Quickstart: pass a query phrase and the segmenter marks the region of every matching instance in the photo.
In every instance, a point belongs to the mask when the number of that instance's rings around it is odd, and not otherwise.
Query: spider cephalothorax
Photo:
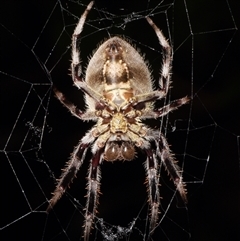
[[[85,93],[85,97],[87,109],[84,113],[66,99],[64,95],[55,88],[54,90],[57,97],[72,113],[73,115],[82,120],[92,120],[96,121],[96,125],[83,137],[79,144],[75,149],[68,163],[59,180],[47,210],[48,211],[52,208],[65,191],[79,169],[84,159],[88,148],[91,147],[91,151],[93,156],[90,165],[84,231],[84,241],[88,240],[96,212],[96,208],[100,183],[100,171],[99,166],[103,161],[130,160],[134,159],[137,149],[141,149],[146,155],[146,164],[145,164],[148,188],[150,211],[150,219],[149,230],[151,234],[156,227],[158,218],[160,201],[159,186],[159,163],[161,162],[166,168],[178,191],[185,202],[187,201],[185,189],[180,170],[164,136],[159,130],[154,130],[142,123],[141,120],[151,118],[159,118],[189,101],[187,97],[176,100],[158,109],[153,109],[153,102],[166,96],[169,88],[172,57],[172,51],[168,42],[158,27],[147,17],[148,23],[152,26],[163,49],[163,61],[160,79],[159,80],[159,89],[153,90],[151,75],[147,65],[142,57],[134,47],[127,41],[119,37],[113,37],[102,43],[93,55],[89,62],[86,72],[85,81],[82,77],[80,62],[80,52],[76,45],[80,37],[86,17],[94,2],[90,2],[87,8],[81,17],[72,37],[72,76],[74,84]]]

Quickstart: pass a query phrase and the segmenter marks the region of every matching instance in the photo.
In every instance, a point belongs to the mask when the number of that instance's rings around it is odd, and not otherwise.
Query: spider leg
[[[155,110],[148,109],[146,112],[142,112],[141,118],[150,118],[150,119],[154,118],[158,118],[166,115],[170,112],[175,110],[183,105],[188,103],[190,99],[188,97],[184,97],[173,101],[169,104],[162,107],[162,108]]]
[[[100,170],[99,166],[101,162],[102,158],[102,155],[104,148],[100,148],[102,149],[97,150],[91,161],[88,178],[88,182],[87,191],[88,189],[87,196],[86,211],[85,215],[84,236],[84,241],[88,241],[96,213],[96,209],[98,202],[98,198],[100,191]]]
[[[72,36],[72,60],[71,69],[73,81],[75,85],[85,93],[87,94],[97,101],[100,105],[105,106],[106,102],[99,93],[98,93],[88,86],[82,77],[82,70],[80,56],[80,52],[78,46],[78,44],[80,37],[86,18],[94,3],[92,0],[88,5],[85,11],[82,15],[76,27]],[[54,91],[56,95],[56,96],[64,106],[68,108],[73,115],[83,120],[96,119],[96,117],[95,112],[91,112],[89,111],[85,113],[78,109],[74,104],[67,100],[65,96],[58,90],[54,87]]]
[[[86,152],[88,148],[89,144],[80,143],[76,148],[73,153],[71,158],[67,164],[65,169],[64,169],[56,187],[56,188],[50,201],[46,211],[49,212],[57,202],[62,196],[77,173],[82,164],[85,157]]]
[[[78,44],[82,30],[88,14],[92,7],[95,1],[91,1],[88,5],[85,11],[82,15],[76,27],[72,36],[72,60],[71,69],[73,81],[75,85],[85,93],[87,94],[97,101],[100,102],[101,106],[106,104],[101,95],[90,87],[86,83],[83,79],[82,74],[82,70],[80,56],[80,51],[78,47]]]
[[[171,71],[172,65],[171,67],[172,59],[172,50],[170,45],[167,40],[164,36],[162,32],[154,23],[149,17],[146,17],[146,19],[151,26],[155,32],[158,38],[160,44],[162,48],[163,56],[163,61],[161,71],[161,76],[159,80],[159,89],[155,91],[148,93],[134,96],[130,101],[133,106],[141,105],[143,103],[154,101],[161,98],[165,97],[168,92],[170,84]]]
[[[187,202],[187,193],[185,188],[185,184],[183,181],[181,172],[180,168],[177,164],[177,162],[172,154],[166,139],[163,135],[160,135],[160,139],[158,143],[158,146],[159,150],[157,151],[157,155],[158,155],[169,174],[175,185],[182,199],[186,204]]]
[[[166,94],[168,91],[170,83],[171,70],[172,66],[171,67],[172,59],[172,49],[162,32],[149,17],[146,17],[146,19],[151,26],[154,30],[158,38],[159,42],[162,47],[163,55],[163,60],[161,72],[161,76],[159,80],[159,85],[162,91]]]
[[[78,41],[80,37],[81,32],[82,32],[85,21],[88,14],[92,7],[94,2],[92,0],[88,5],[86,9],[79,20],[79,21],[74,31],[72,38],[72,61],[71,68],[72,72],[73,82],[75,82],[75,80],[83,81],[82,76],[81,78],[82,73],[82,69],[80,61],[80,52],[78,46]]]
[[[147,159],[145,165],[146,170],[147,174],[147,181],[146,181],[148,185],[149,203],[150,207],[150,221],[149,228],[150,234],[153,232],[157,224],[158,219],[159,215],[160,195],[159,192],[159,181],[158,166],[158,162],[155,156],[150,148],[146,149]]]
[[[55,87],[54,86],[53,90],[56,96],[61,103],[76,117],[82,120],[95,120],[97,118],[95,112],[96,111],[90,111],[84,112],[77,108],[77,106],[76,106],[66,98],[66,96]]]

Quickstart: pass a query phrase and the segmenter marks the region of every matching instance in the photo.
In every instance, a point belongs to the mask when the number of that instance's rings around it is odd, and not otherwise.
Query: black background
[[[85,180],[88,164],[83,165],[68,194],[64,196],[50,215],[46,215],[47,200],[54,188],[53,173],[58,177],[73,148],[93,123],[83,123],[70,115],[53,96],[51,89],[52,82],[80,107],[85,106],[78,92],[73,86],[69,74],[71,34],[77,21],[70,15],[63,24],[59,4],[49,19],[50,14],[56,1],[2,1],[0,10],[1,106],[1,136],[0,140],[1,170],[1,240],[27,240],[69,240],[80,240],[83,219],[81,206],[72,200],[76,198],[81,205],[85,203]],[[194,97],[191,104],[183,107],[170,115],[168,140],[181,163],[183,153],[191,154],[198,158],[185,157],[185,179],[188,183],[189,201],[187,208],[175,208],[179,203],[174,200],[170,208],[168,217],[174,217],[172,221],[166,218],[157,230],[153,240],[239,240],[240,216],[239,148],[240,122],[239,114],[240,106],[239,92],[240,88],[240,60],[239,33],[236,28],[239,27],[239,1],[230,0],[231,15],[226,1],[211,1],[187,1],[190,21],[187,21],[184,1],[176,1],[173,12],[167,10],[171,35],[175,50],[174,55],[172,100],[187,95]],[[139,159],[132,162],[105,163],[102,167],[102,179],[99,216],[111,224],[125,226],[136,216],[145,202],[146,194],[144,183],[145,176],[143,165],[144,160],[139,152]],[[121,17],[93,23],[93,27],[85,27],[81,44],[81,53],[84,69],[88,58],[99,42],[110,34],[123,34],[131,38],[150,63],[156,80],[161,62],[160,47],[153,32],[144,19],[132,21],[123,28],[115,27],[122,23]],[[104,11],[118,15],[142,12],[142,16],[149,14],[145,9],[153,9],[159,1],[110,1],[96,1],[96,7],[104,12],[92,10],[89,15],[88,20],[106,18]],[[83,1],[84,5],[62,1],[63,6],[77,17],[83,12],[88,1]],[[154,12],[152,18],[169,39],[165,14],[155,14],[163,7]],[[163,172],[161,181],[165,180],[161,188],[162,204],[166,206],[170,200],[167,175]],[[144,233],[143,219],[147,217],[147,205],[145,205],[136,225]],[[209,160],[202,184],[195,184],[189,174],[201,177],[208,158]],[[58,44],[54,44],[64,25],[66,28]],[[141,240],[142,236],[132,235],[129,240]],[[98,31],[99,28],[113,25],[108,31]],[[188,123],[191,131],[186,137],[186,128]],[[53,53],[47,62],[43,64],[50,52]],[[182,229],[175,226],[173,221],[181,225]],[[44,125],[44,135],[39,134]],[[42,28],[47,22],[47,26],[41,34]],[[38,112],[39,100],[43,100]],[[33,47],[36,40],[40,35],[37,45]],[[192,123],[188,122],[190,112]],[[63,229],[67,230],[67,235],[63,234]],[[190,22],[193,34],[188,27]],[[147,44],[156,50],[151,51]],[[153,127],[159,122],[152,122]],[[188,144],[184,153],[186,140]],[[36,149],[41,142],[40,150]],[[177,131],[172,131],[175,126]]]

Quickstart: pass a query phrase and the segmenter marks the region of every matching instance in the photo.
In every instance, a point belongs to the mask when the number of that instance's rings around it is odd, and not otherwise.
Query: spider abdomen
[[[116,105],[121,105],[126,100],[130,98],[134,95],[148,93],[153,91],[152,84],[151,75],[147,65],[144,60],[144,59],[140,54],[131,44],[119,37],[115,36],[103,42],[93,55],[89,62],[86,72],[85,82],[93,89],[106,98],[110,100],[114,100]],[[95,105],[95,101],[86,94],[86,102],[90,109],[94,111]]]

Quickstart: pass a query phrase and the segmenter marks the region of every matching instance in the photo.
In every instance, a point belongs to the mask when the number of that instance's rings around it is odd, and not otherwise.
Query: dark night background
[[[1,123],[0,128],[1,192],[0,234],[1,240],[80,240],[83,218],[81,205],[85,204],[85,188],[88,165],[86,161],[68,192],[58,203],[53,211],[48,216],[44,211],[47,206],[47,201],[55,187],[52,174],[58,177],[73,148],[93,123],[84,123],[73,117],[54,97],[51,87],[53,83],[81,108],[84,104],[69,75],[71,35],[78,18],[83,12],[88,1],[80,1],[83,5],[76,4],[77,1],[61,1],[62,5],[70,14],[64,13],[64,24],[59,3],[51,13],[57,1],[4,1],[0,3],[0,57]],[[170,114],[167,139],[181,164],[184,157],[184,177],[187,183],[189,201],[187,208],[183,208],[177,197],[172,202],[168,213],[153,237],[153,240],[188,240],[201,241],[240,240],[240,178],[239,174],[240,98],[240,37],[238,32],[240,17],[240,5],[238,0],[229,0],[230,11],[226,1],[202,0],[186,1],[193,35],[190,31],[183,0],[176,0],[173,8],[167,11],[171,35],[174,45],[174,56],[171,99],[176,99],[188,95],[193,97],[192,103]],[[89,56],[99,43],[110,34],[120,34],[129,37],[145,56],[152,68],[153,78],[157,79],[161,62],[160,48],[156,37],[144,18],[128,22],[125,28],[120,27],[123,17],[116,17],[113,22],[110,13],[120,16],[135,12],[144,16],[149,14],[148,9],[153,9],[160,1],[96,1],[95,7],[100,11],[92,10],[88,17],[91,27],[84,28],[81,44],[81,54],[84,70]],[[143,232],[147,211],[146,198],[145,175],[142,154],[138,152],[138,159],[131,162],[103,163],[102,168],[102,177],[99,216],[112,225],[127,226],[143,207],[143,211],[138,216],[136,227]],[[161,174],[161,191],[163,209],[170,203],[173,187],[164,170]],[[153,11],[153,20],[169,39],[165,13],[157,13],[167,10],[167,3],[172,1],[164,1],[163,7],[159,7]],[[142,236],[135,230],[128,240],[143,240]],[[149,124],[156,127],[160,123],[156,121]],[[203,183],[193,183],[204,178]],[[99,241],[101,236],[93,231]],[[155,49],[153,52],[147,45]],[[60,35],[65,25],[64,33]],[[62,232],[65,228],[67,235]],[[41,136],[43,126],[45,130]],[[107,13],[110,19],[106,20]],[[182,227],[177,227],[174,222]],[[87,160],[92,156],[88,155]]]

